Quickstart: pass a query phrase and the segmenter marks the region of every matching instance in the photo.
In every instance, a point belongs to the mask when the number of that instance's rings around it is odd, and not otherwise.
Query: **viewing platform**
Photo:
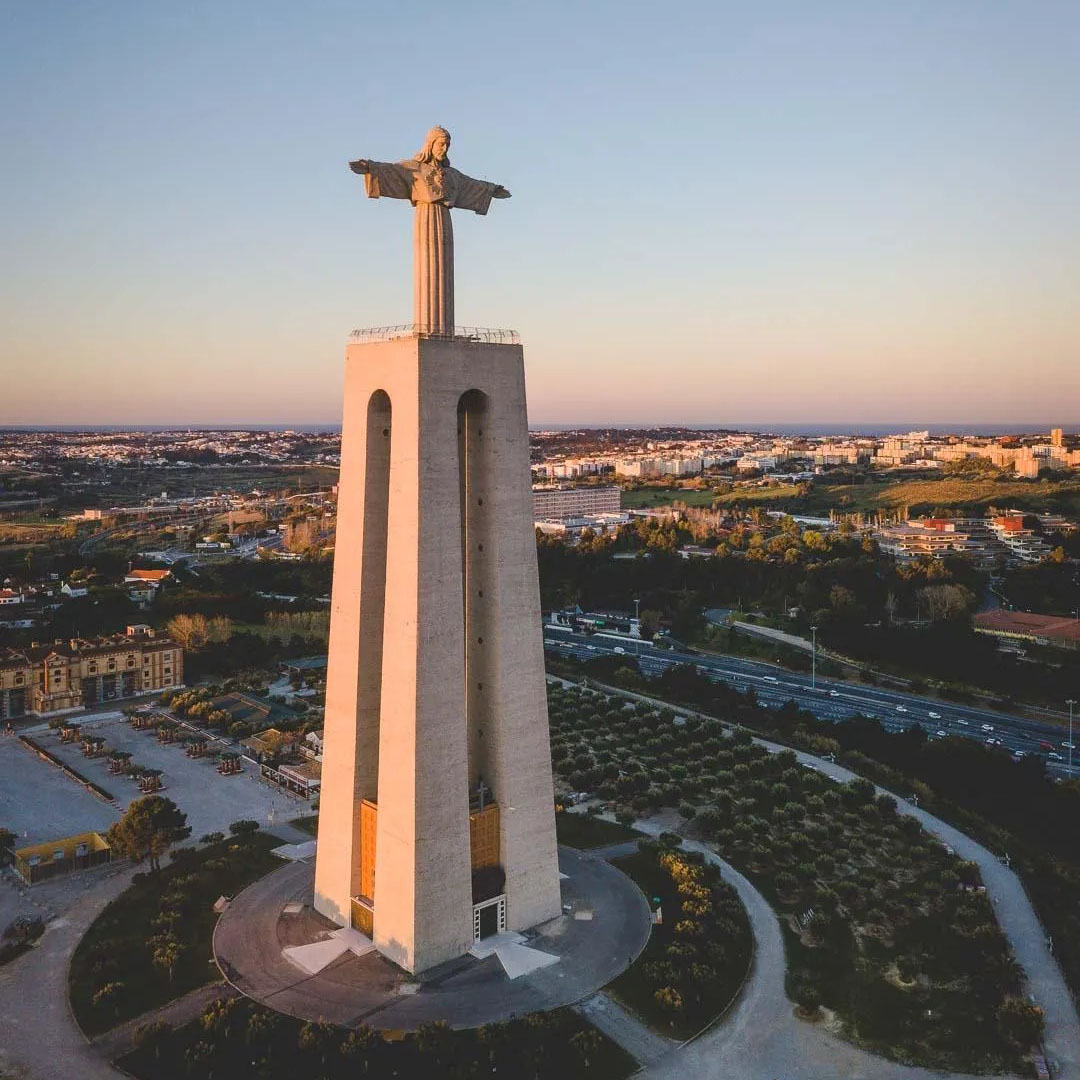
[[[478,327],[455,326],[452,333],[436,330],[431,327],[413,323],[353,330],[349,339],[350,343],[361,343],[387,341],[399,338],[418,337],[500,344],[520,345],[520,336],[516,330]]]

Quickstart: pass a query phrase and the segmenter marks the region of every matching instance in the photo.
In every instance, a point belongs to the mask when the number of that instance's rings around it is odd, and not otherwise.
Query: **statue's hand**
[[[492,193],[492,197],[499,199],[511,198],[511,193],[506,188],[500,185],[495,185]]]
[[[366,159],[358,159],[349,163],[349,166],[352,171],[357,174],[367,174],[370,170],[370,162]]]

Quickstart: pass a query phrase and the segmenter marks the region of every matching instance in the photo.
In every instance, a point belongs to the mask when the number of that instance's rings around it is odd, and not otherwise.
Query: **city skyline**
[[[335,424],[341,419],[340,345],[352,328],[409,317],[408,225],[383,205],[362,209],[362,188],[345,163],[363,151],[398,160],[414,153],[433,122],[450,127],[456,160],[480,162],[516,194],[490,223],[459,223],[459,322],[515,327],[529,348],[532,424],[727,423],[743,425],[896,423],[1076,425],[1067,403],[1080,401],[1077,196],[1070,181],[1080,157],[1074,126],[1078,12],[1062,3],[959,5],[949,9],[782,5],[771,13],[691,4],[674,12],[575,10],[569,38],[563,10],[487,12],[468,4],[470,19],[427,8],[421,47],[412,38],[417,13],[356,12],[328,2],[300,12],[278,5],[191,9],[182,17],[126,4],[102,14],[67,3],[11,17],[3,45],[4,143],[17,149],[0,183],[7,204],[20,208],[4,225],[6,313],[0,331],[6,382],[0,424]],[[401,75],[414,61],[450,72],[433,81]]]

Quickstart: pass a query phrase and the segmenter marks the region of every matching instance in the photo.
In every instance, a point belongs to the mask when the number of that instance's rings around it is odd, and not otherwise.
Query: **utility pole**
[[[1069,727],[1068,750],[1068,768],[1071,779],[1073,764],[1073,730],[1074,708],[1077,703],[1075,699],[1067,699],[1066,703],[1069,708]]]
[[[817,625],[811,626],[812,636],[812,690],[816,690],[816,639]]]

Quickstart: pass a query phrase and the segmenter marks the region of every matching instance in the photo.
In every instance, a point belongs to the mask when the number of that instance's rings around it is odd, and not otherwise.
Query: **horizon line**
[[[691,430],[717,430],[747,432],[768,432],[777,427],[812,427],[847,428],[852,434],[866,428],[895,427],[898,432],[937,428],[993,429],[1005,427],[1034,433],[1059,427],[1080,429],[1080,421],[1072,423],[1041,420],[957,420],[941,421],[888,419],[855,421],[826,419],[806,420],[737,420],[714,421],[688,420],[546,420],[528,421],[529,430],[544,430],[552,428],[617,429],[642,429],[683,428]],[[155,430],[163,431],[284,430],[341,429],[341,420],[250,420],[188,421],[101,421],[0,424],[0,432],[66,432],[102,430],[124,431]]]

